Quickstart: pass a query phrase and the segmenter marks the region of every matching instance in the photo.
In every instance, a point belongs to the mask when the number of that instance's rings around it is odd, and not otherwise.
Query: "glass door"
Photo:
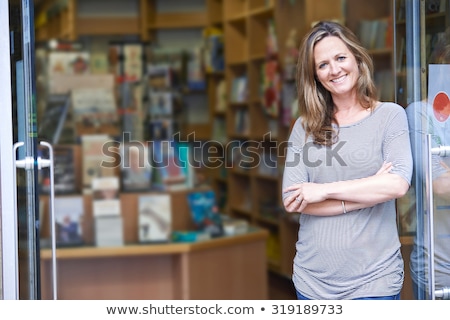
[[[394,5],[395,23],[395,36],[396,100],[406,108],[410,129],[414,161],[414,176],[409,194],[398,202],[400,235],[411,239],[412,249],[409,265],[405,265],[411,276],[414,299],[450,299],[450,118],[450,35],[449,20],[450,4],[449,0],[437,1],[395,0]]]
[[[0,169],[1,233],[1,299],[40,299],[39,214],[39,200],[37,183],[38,169],[43,166],[50,167],[49,163],[41,160],[37,155],[38,146],[37,137],[34,57],[34,9],[32,0],[10,0],[0,2],[0,63],[1,67],[0,106],[1,113],[0,117],[1,153]],[[52,148],[47,143],[46,147]]]

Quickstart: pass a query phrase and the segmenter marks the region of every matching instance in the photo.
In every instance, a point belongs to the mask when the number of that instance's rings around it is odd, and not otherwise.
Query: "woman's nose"
[[[337,74],[339,72],[340,68],[337,63],[333,62],[331,63],[330,64],[330,73],[333,74]]]

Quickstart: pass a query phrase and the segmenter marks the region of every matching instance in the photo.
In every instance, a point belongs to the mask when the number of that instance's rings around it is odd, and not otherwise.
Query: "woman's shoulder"
[[[374,112],[379,112],[383,114],[396,114],[400,113],[404,114],[406,113],[404,108],[400,105],[394,102],[386,101],[382,102],[377,102],[375,108],[374,107]]]
[[[303,128],[303,121],[301,116],[297,117],[292,123],[292,129],[299,130],[303,130],[304,126]]]
[[[294,140],[298,142],[301,141],[303,141],[306,134],[305,131],[301,117],[298,117],[293,123],[291,127],[291,132],[290,136],[291,140]]]

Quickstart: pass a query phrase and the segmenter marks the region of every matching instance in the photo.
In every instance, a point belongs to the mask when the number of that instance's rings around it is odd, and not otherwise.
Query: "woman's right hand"
[[[377,172],[375,175],[387,173],[389,173],[393,167],[392,163],[390,162],[383,162],[382,166],[381,167]]]

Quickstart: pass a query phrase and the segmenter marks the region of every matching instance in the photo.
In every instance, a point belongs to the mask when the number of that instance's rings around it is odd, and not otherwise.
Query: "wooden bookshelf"
[[[139,20],[135,17],[78,17],[76,20],[76,31],[78,36],[87,35],[137,35],[140,33],[139,24]]]
[[[282,144],[288,138],[289,126],[281,125],[280,116],[272,117],[266,114],[262,107],[260,90],[261,70],[266,58],[266,40],[268,32],[267,24],[269,20],[274,19],[279,51],[279,63],[283,68],[284,44],[288,34],[294,27],[300,39],[314,22],[323,19],[331,19],[344,20],[343,1],[337,0],[324,0],[320,1],[308,0],[294,2],[270,0],[205,0],[205,9],[201,11],[190,11],[159,12],[156,0],[139,0],[139,16],[133,21],[117,17],[77,17],[76,0],[69,0],[67,7],[52,19],[45,19],[37,28],[38,39],[47,40],[54,37],[74,40],[80,35],[122,35],[127,33],[140,35],[142,41],[154,41],[157,31],[189,28],[202,29],[206,27],[215,27],[223,30],[225,54],[225,71],[207,73],[207,89],[202,93],[194,93],[207,95],[208,102],[209,124],[203,125],[186,125],[184,129],[188,132],[196,132],[196,138],[210,139],[212,132],[211,124],[216,120],[223,121],[226,129],[226,143],[219,143],[217,153],[222,155],[223,165],[207,171],[208,176],[216,193],[224,200],[224,211],[232,216],[243,218],[254,224],[270,231],[276,240],[279,254],[270,259],[270,269],[290,278],[298,228],[298,223],[289,218],[281,211],[281,186],[282,166],[284,162]],[[229,166],[228,142],[236,141],[247,146],[262,159],[265,144],[276,143],[281,147],[275,153],[277,172],[271,175],[259,171],[257,165],[245,169]],[[246,76],[248,81],[248,93],[244,101],[236,102],[230,100],[230,96],[233,80],[241,76]],[[222,111],[215,110],[215,90],[219,82],[224,79],[228,91],[226,108]],[[236,113],[244,111],[248,113],[248,132],[236,132]],[[63,12],[71,17],[66,23],[70,31],[68,36],[55,32],[61,28],[55,27],[51,28],[51,21],[61,21]],[[47,0],[39,7],[39,11],[45,13],[57,0]],[[123,196],[128,209],[132,208],[128,194]],[[88,240],[92,241],[92,234],[87,233]]]
[[[282,206],[281,195],[282,166],[284,163],[282,142],[288,138],[289,126],[281,125],[280,116],[270,116],[263,108],[260,87],[262,80],[261,71],[266,59],[266,40],[268,36],[268,23],[272,20],[275,26],[278,49],[278,63],[282,69],[285,50],[284,46],[289,32],[295,28],[300,39],[313,22],[322,19],[343,19],[342,2],[338,1],[317,2],[312,0],[297,2],[290,4],[278,1],[254,0],[228,0],[223,2],[225,45],[225,59],[226,63],[225,78],[227,82],[228,96],[231,97],[234,80],[243,76],[247,76],[247,94],[242,101],[229,100],[226,115],[228,140],[241,144],[240,150],[248,147],[250,153],[254,152],[259,159],[263,159],[264,152],[272,145],[278,151],[272,151],[272,156],[275,160],[275,171],[269,174],[260,171],[257,162],[247,168],[242,168],[236,163],[227,171],[228,199],[228,215],[245,219],[268,230],[271,235],[267,253],[271,271],[290,277],[292,272],[292,263],[295,252],[295,244],[297,240],[298,223],[288,218]],[[238,113],[248,112],[248,128],[242,132],[237,131],[236,120]]]
[[[107,35],[111,36],[122,35],[144,35],[140,25],[140,20],[142,20],[139,15],[129,17],[127,16],[120,16],[120,12],[115,16],[79,16],[77,6],[77,0],[68,0],[63,2],[56,0],[46,0],[38,3],[35,9],[35,33],[36,41],[45,41],[53,39],[72,41],[77,40],[79,36],[92,35],[96,36],[101,35]]]
[[[362,43],[372,43],[372,46],[366,46],[374,62],[374,74],[375,80],[379,93],[379,99],[385,101],[393,101],[395,98],[395,84],[393,44],[393,34],[394,30],[393,25],[393,0],[386,0],[375,2],[365,1],[347,0],[346,25],[358,36]],[[371,32],[363,32],[362,23],[371,23],[376,28]],[[375,46],[376,41],[380,42],[379,39],[383,40]],[[379,27],[383,25],[385,29]]]
[[[72,41],[76,39],[77,35],[76,28],[76,0],[68,0],[62,5],[57,0],[46,0],[40,2],[35,8],[35,35],[36,41],[45,41],[53,38]]]

